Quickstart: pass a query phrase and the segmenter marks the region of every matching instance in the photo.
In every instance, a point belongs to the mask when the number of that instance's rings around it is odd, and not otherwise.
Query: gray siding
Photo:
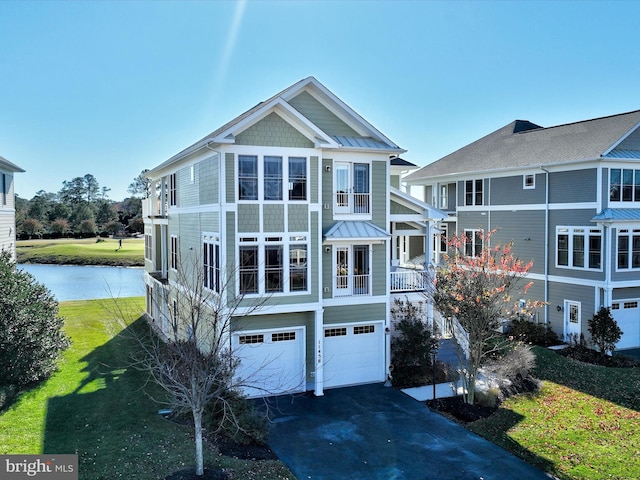
[[[372,286],[372,295],[387,295],[388,291],[386,285],[386,269],[388,262],[387,256],[388,248],[386,243],[384,244],[376,244],[372,245],[371,257],[372,256],[371,262],[372,268],[371,276]]]
[[[333,159],[322,159],[322,201],[321,199],[322,207],[322,227],[324,233],[333,225],[333,176],[332,171]],[[324,208],[325,205],[329,205],[327,209]],[[326,167],[331,167],[329,172]]]
[[[463,233],[465,229],[481,229],[487,231],[489,228],[488,220],[489,222],[489,215],[486,214],[486,212],[470,211],[464,211],[462,212],[458,212],[458,223],[457,227],[458,231],[455,233],[459,234],[459,235]]]
[[[495,178],[491,179],[489,195],[490,195],[490,205],[532,204],[544,204],[546,199],[545,196],[545,175],[538,173],[535,177],[535,188],[531,189],[523,189],[523,175]]]
[[[594,287],[586,286],[582,286],[571,283],[550,282],[549,289],[549,323],[554,332],[562,338],[564,332],[564,300],[576,301],[581,303],[581,330],[587,335],[588,329],[588,320],[595,314],[595,292]],[[563,310],[558,311],[557,306],[560,306]]]
[[[283,147],[302,148],[313,148],[314,144],[282,118],[277,113],[272,113],[244,131],[235,138],[235,145],[242,145],[275,146]]]
[[[233,153],[225,153],[225,166],[226,196],[226,203],[234,203],[236,198],[235,169],[235,157]]]
[[[578,170],[551,173],[549,176],[549,193],[550,203],[566,203],[593,202],[597,200],[597,191],[595,187],[597,183],[597,168]]]
[[[349,322],[364,322],[374,320],[384,320],[386,317],[386,303],[370,303],[368,304],[328,307],[324,307],[324,324],[327,325]]]
[[[612,300],[622,300],[636,298],[640,298],[640,286],[636,287],[622,288],[613,289],[612,296]]]
[[[217,203],[219,202],[219,193],[220,189],[219,180],[219,157],[216,153],[215,157],[211,157],[200,162],[196,165],[196,175],[199,192],[199,205],[205,205]]]
[[[372,178],[371,183],[371,188],[372,222],[386,231],[388,230],[387,217],[386,213],[387,209],[387,194],[388,186],[387,167],[386,162],[372,162],[371,171]]]
[[[309,194],[309,199],[311,203],[318,203],[319,199],[319,188],[318,167],[319,157],[315,156],[311,156],[309,160],[310,164],[310,171],[308,188]]]
[[[237,206],[238,218],[238,233],[254,233],[260,231],[260,223],[259,204],[240,204]]]
[[[285,228],[284,219],[284,212],[285,208],[284,204],[265,204],[263,207],[263,214],[262,223],[264,232],[283,232]],[[242,210],[243,214],[245,210],[240,208],[244,206],[239,204],[238,212]]]
[[[288,224],[289,226],[288,231],[293,232],[304,232],[308,231],[309,219],[309,210],[307,204],[289,204],[288,207]]]
[[[492,244],[506,244],[513,241],[513,254],[525,261],[533,260],[533,266],[530,273],[544,273],[545,217],[545,210],[535,211],[505,211],[491,212],[491,228],[496,230],[492,237]]]
[[[393,201],[391,201],[390,209],[390,213],[393,214],[415,214],[416,212],[412,209],[410,208]]]
[[[357,136],[360,135],[356,132],[307,92],[303,92],[287,102],[300,112],[323,131],[330,135]]]

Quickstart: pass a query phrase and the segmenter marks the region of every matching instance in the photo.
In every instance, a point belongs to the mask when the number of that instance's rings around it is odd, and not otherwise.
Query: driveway
[[[550,477],[507,452],[436,413],[432,412],[421,403],[394,389],[376,384],[328,390],[323,397],[315,397],[310,394],[299,396],[283,396],[270,399],[274,423],[270,433],[269,446],[299,479],[356,480],[462,479],[511,480],[549,479]]]

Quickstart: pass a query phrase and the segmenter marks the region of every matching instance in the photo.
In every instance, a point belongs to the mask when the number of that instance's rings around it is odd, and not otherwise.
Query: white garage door
[[[326,388],[367,383],[381,382],[385,380],[385,364],[384,331],[382,321],[363,324],[333,325],[324,329],[324,384]]]
[[[305,350],[304,327],[297,328],[235,333],[233,339],[235,353],[240,360],[240,364],[236,372],[236,377],[242,384],[245,395],[250,398],[261,397],[285,393],[305,391]]]
[[[635,348],[640,347],[640,309],[638,300],[626,300],[613,302],[611,308],[612,314],[618,325],[623,332],[621,339],[616,345],[616,349]]]

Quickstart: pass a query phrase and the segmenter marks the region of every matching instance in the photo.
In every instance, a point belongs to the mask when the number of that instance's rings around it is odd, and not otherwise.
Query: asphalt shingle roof
[[[527,121],[517,120],[407,176],[405,181],[414,182],[432,177],[523,167],[548,165],[599,158],[635,127],[640,124],[640,110],[631,112],[546,128]]]

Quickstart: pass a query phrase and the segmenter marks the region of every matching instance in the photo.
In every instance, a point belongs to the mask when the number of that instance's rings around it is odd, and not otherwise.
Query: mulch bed
[[[473,422],[491,416],[494,412],[498,410],[498,407],[489,407],[476,404],[472,405],[464,402],[461,396],[431,400],[425,402],[428,407],[458,423],[465,424]]]

